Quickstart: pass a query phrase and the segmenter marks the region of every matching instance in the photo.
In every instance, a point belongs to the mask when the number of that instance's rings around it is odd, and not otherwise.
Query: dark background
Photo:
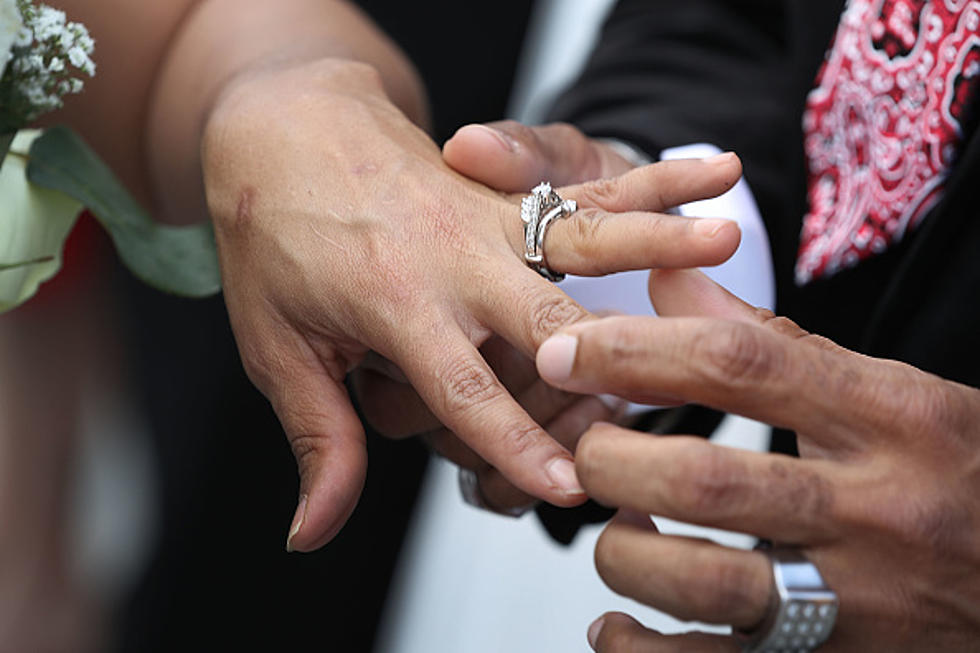
[[[160,480],[160,535],[147,570],[117,616],[117,651],[133,652],[216,649],[370,651],[397,555],[425,469],[427,454],[416,441],[391,442],[369,433],[369,471],[363,497],[350,522],[334,541],[314,554],[286,554],[284,544],[297,499],[298,480],[287,442],[268,403],[248,382],[241,367],[221,298],[194,302],[171,298],[149,289],[121,272],[134,374],[150,421]],[[434,135],[440,143],[464,123],[502,117],[533,2],[466,3],[455,1],[406,2],[398,0],[366,0],[360,3],[405,49],[418,66],[429,90],[435,123]]]

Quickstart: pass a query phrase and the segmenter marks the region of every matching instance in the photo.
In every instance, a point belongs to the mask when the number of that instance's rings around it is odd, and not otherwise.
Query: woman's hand
[[[419,436],[433,451],[475,475],[475,505],[503,514],[518,516],[536,504],[537,499],[520,490],[437,419],[397,368],[372,352],[351,375],[351,387],[361,412],[378,432],[393,438]],[[538,377],[534,362],[497,335],[493,336],[479,348],[479,352],[504,388],[544,431],[569,451],[574,452],[579,438],[596,421],[616,422],[622,415],[626,403],[617,398],[587,396],[564,392],[544,382]]]
[[[469,125],[460,129],[443,147],[443,160],[458,172],[498,190],[526,191],[544,178],[562,186],[620,176],[636,167],[606,144],[587,138],[572,126],[560,124],[528,127],[510,120],[482,125]],[[380,433],[397,438],[420,435],[433,450],[463,468],[475,473],[482,506],[506,514],[520,514],[537,500],[518,489],[435,417],[395,365],[372,352],[352,374],[352,388],[362,413]],[[539,379],[533,360],[499,337],[493,337],[480,347],[480,352],[505,389],[551,437],[573,453],[579,437],[596,421],[617,421],[625,403],[611,396],[592,397],[559,391]]]
[[[506,391],[476,348],[496,333],[529,358],[554,330],[589,317],[588,313],[522,263],[523,239],[518,196],[503,196],[447,168],[437,147],[389,102],[370,67],[326,60],[307,64],[274,66],[238,79],[219,99],[206,128],[203,158],[208,201],[214,219],[229,311],[247,373],[272,403],[285,428],[301,469],[301,498],[290,536],[290,547],[307,551],[325,543],[339,530],[357,501],[366,465],[362,430],[342,384],[345,376],[371,350],[398,366],[437,420],[522,491],[561,506],[584,501],[568,450],[549,436]],[[562,196],[579,201],[580,210],[548,230],[547,247],[550,267],[568,273],[593,274],[657,266],[705,265],[724,261],[738,245],[738,226],[725,221],[696,221],[655,213],[674,205],[723,192],[737,180],[741,167],[731,154],[713,161],[686,161],[638,169],[619,178],[561,189]]]
[[[797,431],[802,459],[719,447],[695,438],[658,438],[606,425],[595,426],[583,437],[576,453],[578,475],[589,495],[606,504],[712,527],[748,533],[800,548],[841,598],[837,627],[821,651],[918,650],[970,650],[980,633],[980,392],[899,363],[862,356],[804,331],[787,319],[747,306],[696,271],[659,271],[651,276],[651,296],[660,318],[612,318],[571,326],[543,344],[536,359],[541,377],[570,392],[612,392],[639,402],[669,399],[696,402]],[[766,614],[773,577],[763,553],[729,549],[706,541],[657,534],[650,525],[626,516],[610,523],[596,547],[597,569],[610,588],[683,619],[753,628]],[[590,640],[597,651],[739,650],[728,637],[699,635],[664,637],[621,615],[608,615],[590,628]]]

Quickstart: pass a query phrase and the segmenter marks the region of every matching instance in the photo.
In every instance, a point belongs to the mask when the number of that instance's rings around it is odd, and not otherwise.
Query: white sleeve
[[[722,265],[703,269],[707,275],[751,305],[773,309],[775,301],[774,275],[768,236],[752,193],[745,179],[740,179],[734,187],[719,197],[680,206],[674,211],[685,216],[704,218],[725,218],[737,221],[742,231],[740,246],[734,255]],[[595,278],[568,276],[561,286],[566,293],[590,311],[614,311],[634,315],[655,315],[647,293],[648,271],[633,271]],[[661,153],[661,161],[688,158],[705,158],[722,153],[715,145],[695,144],[666,150]],[[650,408],[630,403],[627,414],[637,414]]]
[[[775,301],[774,276],[768,236],[752,193],[746,181],[741,178],[733,188],[719,197],[677,207],[677,212],[684,216],[728,218],[737,221],[742,231],[741,243],[733,257],[720,266],[703,269],[707,275],[750,304],[772,309]],[[589,310],[594,311],[610,310],[637,315],[654,315],[647,293],[647,271],[633,271],[596,278],[569,276],[561,285],[563,290]],[[695,144],[663,150],[659,159],[706,158],[722,152],[717,147],[708,144]]]

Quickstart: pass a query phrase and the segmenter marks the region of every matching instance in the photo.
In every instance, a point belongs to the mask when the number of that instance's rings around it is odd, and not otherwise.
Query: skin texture
[[[579,146],[574,158],[561,158],[567,167],[552,169],[545,163],[551,159],[549,151],[533,161],[521,155],[521,139],[530,139],[544,148],[550,142],[564,142],[578,133],[572,126],[561,124],[548,125],[532,130],[512,120],[484,125],[468,125],[459,130],[443,147],[443,158],[448,165],[460,172],[505,192],[520,193],[545,178],[557,180],[564,184],[579,184],[589,180],[614,178],[631,170],[634,166],[612,151],[580,136],[573,141]],[[391,437],[405,437],[419,434],[433,450],[460,466],[476,472],[481,495],[486,505],[501,512],[531,507],[537,499],[516,487],[498,470],[475,452],[440,422],[398,369],[388,361],[373,354],[352,374],[353,388],[359,404],[376,430]],[[502,384],[537,423],[568,450],[574,452],[578,440],[587,428],[596,421],[616,421],[620,416],[624,402],[562,392],[541,381],[531,359],[499,337],[492,337],[479,350]]]
[[[980,636],[978,527],[980,450],[980,392],[894,362],[863,357],[807,333],[788,320],[745,305],[696,271],[654,272],[651,296],[662,319],[612,318],[570,329],[541,347],[537,360],[542,377],[569,391],[613,392],[640,402],[660,395],[696,402],[797,431],[802,459],[725,449],[697,439],[657,439],[609,425],[593,426],[579,444],[576,469],[588,493],[603,503],[707,526],[744,532],[800,547],[841,597],[840,618],[825,651],[966,649]],[[604,533],[596,549],[597,569],[612,589],[682,618],[749,628],[760,621],[767,605],[771,571],[761,553],[736,551],[705,542],[656,534],[613,522]],[[597,637],[597,651],[660,650],[659,638],[633,628],[626,636],[618,629]]]
[[[840,597],[840,615],[833,635],[821,651],[900,650],[904,651],[973,650],[980,630],[980,392],[893,361],[870,358],[842,348],[766,310],[750,307],[695,270],[657,270],[650,274],[650,296],[660,318],[612,317],[572,325],[544,343],[535,357],[540,377],[564,391],[587,394],[612,393],[640,403],[694,402],[797,431],[801,458],[721,448],[699,438],[659,438],[608,424],[594,424],[577,443],[576,471],[588,495],[621,511],[599,538],[595,555],[598,572],[612,589],[682,619],[752,628],[764,617],[772,581],[769,563],[761,553],[729,549],[708,541],[659,534],[646,515],[656,514],[686,522],[747,533],[801,548]],[[516,169],[561,179],[556,172],[599,165],[602,146],[567,128],[527,128],[507,123],[493,125],[516,142],[508,150],[468,147],[453,165],[486,184],[508,187]],[[738,651],[731,638],[697,633],[666,636],[643,627],[629,616],[610,612],[589,627],[589,643],[599,652]]]
[[[409,61],[357,10],[341,0],[208,0],[167,3],[150,11],[115,0],[70,0],[62,8],[92,28],[101,72],[85,94],[54,120],[76,126],[162,220],[173,222],[214,221],[226,301],[246,372],[277,410],[299,464],[301,493],[286,548],[311,551],[334,537],[356,505],[367,465],[363,430],[342,381],[371,352],[407,379],[438,423],[524,494],[565,506],[584,501],[569,449],[547,433],[507,390],[478,348],[495,333],[530,360],[542,341],[559,328],[591,316],[523,264],[519,196],[502,195],[451,170],[427,134],[425,92]],[[622,177],[563,189],[583,210],[550,228],[547,244],[553,269],[599,275],[617,269],[712,264],[728,258],[740,238],[733,222],[699,223],[660,213],[673,204],[721,193],[737,180],[741,166],[733,156],[710,162],[686,162],[634,171]]]

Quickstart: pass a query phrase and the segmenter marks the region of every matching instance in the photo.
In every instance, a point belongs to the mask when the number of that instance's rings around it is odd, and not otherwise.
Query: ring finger
[[[763,553],[728,548],[709,541],[685,537],[660,535],[615,519],[605,529],[596,546],[596,567],[605,583],[613,590],[681,619],[731,625],[737,628],[752,628],[764,618],[769,601],[772,584],[771,565]]]
[[[567,217],[552,221],[543,237],[548,264],[554,271],[583,275],[603,275],[611,272],[658,267],[694,267],[721,263],[730,256],[738,245],[740,234],[737,224],[731,221],[688,218],[662,213],[676,205],[718,195],[732,186],[738,178],[741,170],[737,157],[721,156],[719,161],[703,160],[672,161],[636,169],[617,178],[600,180],[559,189],[562,198],[578,201],[579,210]],[[525,231],[515,208],[512,218],[508,216],[508,234],[515,251],[524,254]]]

